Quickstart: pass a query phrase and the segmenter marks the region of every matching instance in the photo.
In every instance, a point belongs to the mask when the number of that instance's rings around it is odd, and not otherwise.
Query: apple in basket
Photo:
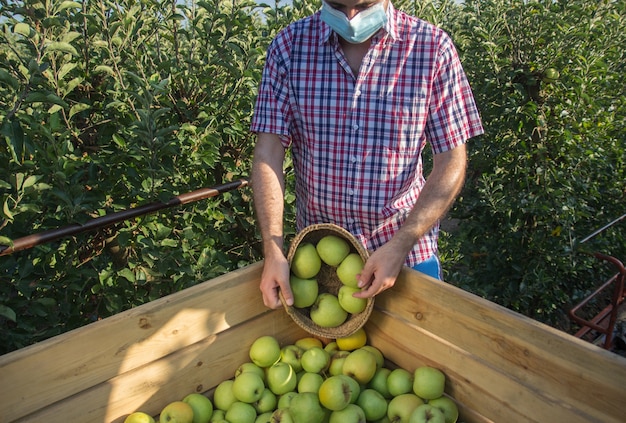
[[[337,296],[330,293],[320,293],[310,311],[310,317],[313,322],[322,327],[330,328],[339,326],[345,322],[348,316],[348,312],[343,309],[340,304]]]

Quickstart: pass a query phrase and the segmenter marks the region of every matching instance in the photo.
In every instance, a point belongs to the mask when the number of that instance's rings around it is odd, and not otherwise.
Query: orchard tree
[[[626,1],[474,1],[468,0],[464,3],[462,24],[454,34],[477,99],[486,130],[486,134],[470,143],[471,158],[467,186],[453,213],[462,220],[455,238],[460,246],[448,279],[517,311],[560,327],[568,327],[562,312],[591,291],[597,281],[593,263],[582,251],[579,240],[622,214],[626,187],[626,96],[623,80],[626,59],[623,47],[626,42]],[[623,227],[616,228],[584,248],[625,257],[626,246]]]

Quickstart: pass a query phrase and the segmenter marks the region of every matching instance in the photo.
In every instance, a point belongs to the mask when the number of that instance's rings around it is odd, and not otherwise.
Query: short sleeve
[[[292,118],[292,114],[290,110],[289,81],[289,38],[287,30],[278,34],[268,48],[266,60],[263,71],[251,124],[251,131],[257,133],[270,133],[279,135],[285,148],[291,144],[290,129]]]
[[[426,136],[430,143],[435,154],[447,151],[464,143],[469,139],[484,132],[479,114],[470,85],[465,74],[456,50],[449,36],[443,32],[440,47],[440,51],[437,57],[437,64],[429,110],[429,115],[426,126]]]

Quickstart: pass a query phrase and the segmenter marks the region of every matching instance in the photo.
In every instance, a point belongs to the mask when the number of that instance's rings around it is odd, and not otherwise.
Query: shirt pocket
[[[383,147],[401,155],[407,155],[418,154],[421,150],[421,145],[423,141],[425,125],[428,113],[427,106],[427,98],[425,93],[418,92],[406,95],[400,92],[396,92],[391,95],[384,96],[382,112],[386,115],[384,127],[387,133],[381,135]]]

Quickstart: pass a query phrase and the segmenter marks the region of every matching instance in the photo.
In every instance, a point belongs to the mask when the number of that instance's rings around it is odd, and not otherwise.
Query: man
[[[471,91],[452,42],[442,30],[395,9],[389,0],[326,0],[320,11],[285,28],[273,41],[268,51],[251,130],[257,134],[252,173],[254,200],[264,248],[264,267],[260,286],[265,306],[280,308],[279,289],[289,305],[293,301],[289,283],[289,265],[283,251],[284,161],[286,148],[291,148],[296,178],[296,221],[298,230],[315,223],[334,223],[345,228],[357,237],[371,253],[360,276],[361,297],[371,297],[393,286],[403,264],[440,278],[441,273],[437,253],[438,222],[454,201],[464,182],[466,163],[466,140],[483,132]],[[433,168],[426,181],[422,173],[422,150],[427,142],[433,150]]]

